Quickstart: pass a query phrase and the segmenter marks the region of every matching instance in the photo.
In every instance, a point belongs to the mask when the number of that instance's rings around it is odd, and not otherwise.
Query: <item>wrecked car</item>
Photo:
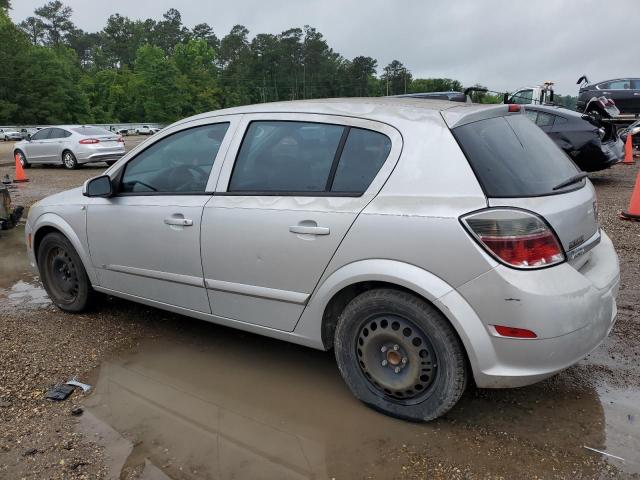
[[[605,339],[615,324],[619,269],[613,244],[597,221],[595,187],[548,137],[525,117],[519,105],[485,105],[401,98],[359,98],[299,101],[251,105],[202,114],[173,124],[129,152],[102,175],[87,181],[83,187],[49,196],[31,207],[25,229],[28,255],[53,303],[65,312],[81,312],[91,306],[96,293],[109,294],[192,317],[324,350],[333,349],[340,374],[357,399],[381,412],[418,422],[444,416],[458,401],[470,382],[482,388],[518,387],[541,381],[579,361]]]
[[[615,124],[606,121],[602,118],[611,107],[610,105],[602,106],[591,115],[578,113],[558,106],[542,105],[526,105],[525,110],[526,115],[544,131],[583,171],[590,172],[606,169],[617,163],[623,158],[624,148],[624,141],[619,137]]]
[[[638,118],[640,114],[640,78],[627,78],[608,80],[597,83],[590,83],[585,74],[576,81],[580,86],[577,103],[577,110],[581,112],[589,112],[594,100],[598,98],[603,97],[614,102],[619,111],[614,118],[617,120],[624,120],[631,122]]]

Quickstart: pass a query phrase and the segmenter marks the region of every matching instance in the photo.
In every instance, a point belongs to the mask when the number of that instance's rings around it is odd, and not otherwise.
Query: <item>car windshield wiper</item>
[[[587,177],[589,175],[585,172],[581,172],[581,173],[575,175],[560,183],[551,189],[554,191],[568,186],[578,182]]]

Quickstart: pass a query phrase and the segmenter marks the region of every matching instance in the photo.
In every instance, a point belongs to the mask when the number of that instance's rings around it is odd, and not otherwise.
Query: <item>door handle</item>
[[[193,220],[184,218],[174,217],[164,218],[164,222],[166,225],[175,226],[193,226]]]
[[[299,234],[322,235],[329,235],[331,230],[327,227],[323,227],[307,225],[296,225],[288,227],[291,233]]]

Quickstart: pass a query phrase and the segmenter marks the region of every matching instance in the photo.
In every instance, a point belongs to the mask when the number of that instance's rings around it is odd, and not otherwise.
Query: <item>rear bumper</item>
[[[79,163],[86,163],[108,161],[116,161],[126,154],[124,150],[121,152],[91,153],[84,153],[76,157],[78,162]]]
[[[471,325],[481,322],[483,328],[475,328],[472,335],[462,336],[469,355],[477,385],[484,388],[519,387],[540,381],[576,363],[599,345],[611,331],[617,314],[616,299],[619,281],[619,270],[617,256],[610,240],[603,231],[601,243],[591,251],[589,261],[578,270],[567,263],[538,271],[523,272],[500,266],[461,287],[457,291],[470,306],[468,318],[457,318],[458,323]],[[519,339],[499,337],[490,325],[503,325],[529,329],[539,336],[535,339]],[[447,304],[446,296],[439,299],[439,303]]]

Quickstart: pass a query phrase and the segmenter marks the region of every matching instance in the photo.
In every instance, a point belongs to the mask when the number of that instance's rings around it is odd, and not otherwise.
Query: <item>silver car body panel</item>
[[[604,232],[592,232],[594,221],[583,227],[579,220],[591,214],[585,206],[592,205],[593,189],[590,184],[569,193],[526,199],[487,199],[448,127],[465,121],[466,114],[482,117],[505,115],[508,106],[481,106],[437,101],[402,99],[335,99],[255,105],[204,114],[173,124],[132,150],[106,173],[113,176],[140,151],[173,132],[196,125],[222,121],[231,122],[208,181],[207,194],[195,196],[119,196],[109,199],[83,197],[80,189],[49,197],[32,207],[26,229],[28,238],[44,226],[56,227],[73,240],[96,290],[205,320],[317,348],[329,348],[322,337],[322,320],[329,301],[342,289],[361,282],[383,282],[411,290],[433,304],[453,324],[465,347],[478,387],[504,387],[525,385],[549,376],[579,360],[606,337],[615,319],[619,269],[614,247]],[[286,118],[365,126],[387,133],[392,139],[392,154],[363,197],[227,196],[226,192],[236,153],[249,120]],[[491,204],[530,209],[544,216],[552,226],[559,225],[561,241],[568,251],[575,237],[584,236],[585,253],[568,262],[535,271],[517,271],[500,264],[467,235],[458,219],[463,214],[484,208]],[[501,323],[535,329],[541,338],[527,340],[498,337],[492,325]],[[311,235],[288,229],[307,219],[329,229],[329,235]],[[164,217],[178,213],[193,220],[193,227],[173,228],[163,223]],[[568,206],[570,210],[575,219],[560,218]]]

